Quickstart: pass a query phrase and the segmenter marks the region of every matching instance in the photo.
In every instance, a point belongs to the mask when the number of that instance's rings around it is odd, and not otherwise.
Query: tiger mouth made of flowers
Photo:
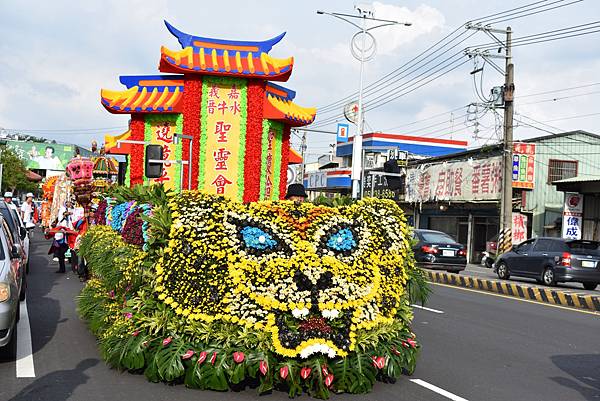
[[[394,202],[382,200],[365,200],[348,207],[332,208],[284,201],[244,204],[195,192],[184,192],[181,196],[170,198],[169,206],[173,220],[168,247],[157,265],[157,291],[160,298],[178,313],[192,320],[211,321],[217,319],[234,323],[270,333],[274,351],[288,357],[306,357],[317,352],[331,357],[346,355],[356,347],[356,335],[359,330],[367,330],[393,320],[405,290],[406,280],[405,261],[409,248],[404,217]]]

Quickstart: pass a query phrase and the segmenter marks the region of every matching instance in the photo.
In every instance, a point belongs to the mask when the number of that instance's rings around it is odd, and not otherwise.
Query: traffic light
[[[162,145],[147,145],[145,149],[145,176],[148,178],[159,178],[162,176],[163,168],[163,163],[153,163],[149,160],[163,160],[163,149]]]
[[[401,174],[401,168],[399,165],[399,159],[390,159],[384,163],[384,172],[388,173]],[[402,188],[403,184],[404,177],[392,176],[386,176],[387,185],[389,189],[394,191]]]

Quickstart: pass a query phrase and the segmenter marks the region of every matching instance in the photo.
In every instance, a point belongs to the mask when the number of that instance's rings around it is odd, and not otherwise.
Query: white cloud
[[[386,19],[401,22],[409,22],[413,24],[409,27],[393,25],[392,26],[379,28],[372,31],[377,40],[378,48],[378,53],[385,55],[392,55],[401,47],[406,44],[410,43],[422,36],[443,29],[445,22],[445,16],[438,10],[430,6],[423,4],[412,10],[406,7],[392,5],[374,1],[373,6],[375,18]]]

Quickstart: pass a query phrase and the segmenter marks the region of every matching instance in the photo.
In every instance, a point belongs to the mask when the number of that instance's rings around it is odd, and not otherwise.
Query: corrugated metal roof
[[[566,179],[558,180],[551,182],[554,184],[563,183],[567,183],[588,182],[600,182],[600,176],[596,175],[580,175],[578,176]]]

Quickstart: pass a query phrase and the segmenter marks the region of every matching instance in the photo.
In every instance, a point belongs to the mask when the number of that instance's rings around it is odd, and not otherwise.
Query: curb
[[[590,295],[579,295],[555,289],[548,289],[530,286],[519,283],[512,283],[508,281],[496,280],[443,272],[424,270],[428,280],[432,282],[496,293],[508,296],[530,300],[542,303],[546,303],[590,311],[600,312],[600,296]]]

